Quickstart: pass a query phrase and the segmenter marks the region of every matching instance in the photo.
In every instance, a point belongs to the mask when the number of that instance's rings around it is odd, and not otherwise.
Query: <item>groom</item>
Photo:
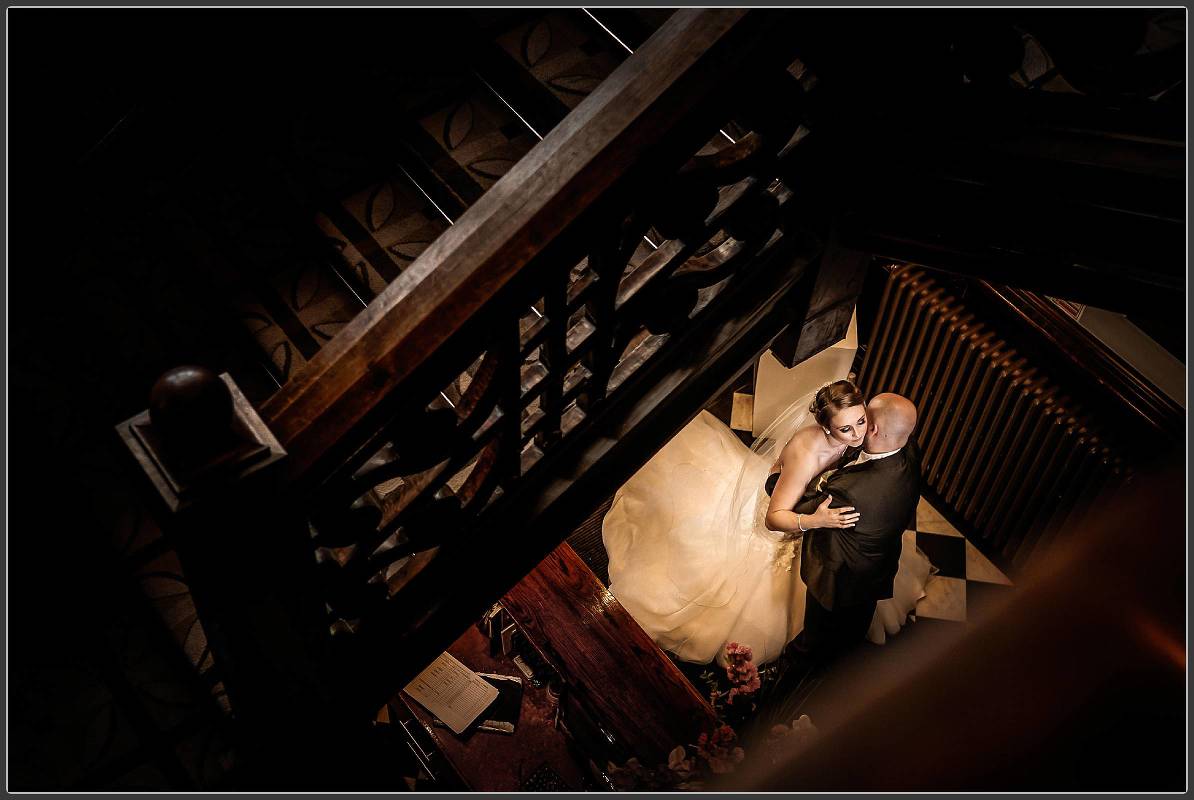
[[[781,656],[781,677],[772,694],[780,702],[813,668],[822,666],[865,637],[879,600],[891,597],[902,548],[902,535],[913,519],[919,496],[919,454],[910,442],[918,414],[914,403],[899,395],[886,393],[875,395],[867,406],[868,428],[861,449],[848,450],[836,469],[823,476],[817,491],[808,493],[793,510],[808,515],[829,498],[831,507],[853,506],[860,515],[854,528],[813,529],[803,534],[800,574],[807,588],[804,628]]]

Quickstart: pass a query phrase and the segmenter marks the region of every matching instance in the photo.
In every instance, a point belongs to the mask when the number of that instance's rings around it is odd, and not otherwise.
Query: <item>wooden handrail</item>
[[[291,455],[290,478],[302,481],[332,448],[360,435],[361,423],[392,389],[428,359],[542,250],[571,226],[636,165],[649,164],[663,141],[690,138],[695,134],[685,124],[694,108],[736,73],[734,67],[766,27],[758,17],[740,9],[704,10],[682,9],[472,207],[364,310],[332,339],[308,365],[262,407],[263,416]]]
[[[1044,296],[1030,291],[979,281],[979,285],[985,294],[997,307],[1047,344],[1075,371],[1086,376],[1089,382],[1101,390],[1109,402],[1136,421],[1140,430],[1159,434],[1175,442],[1181,437],[1184,429],[1185,409],[1154,386],[1148,380]]]

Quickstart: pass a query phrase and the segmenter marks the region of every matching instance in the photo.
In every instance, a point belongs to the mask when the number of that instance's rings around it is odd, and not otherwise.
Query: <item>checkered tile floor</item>
[[[966,622],[969,609],[985,601],[988,596],[1008,591],[1013,583],[936,509],[922,496],[917,509],[915,535],[917,547],[930,559],[935,571],[925,587],[926,596],[920,600],[915,611],[916,619],[931,619],[954,622]],[[738,386],[730,395],[711,404],[707,410],[727,423],[748,445],[751,440],[753,398],[748,392],[750,386]]]
[[[938,619],[965,623],[969,605],[983,600],[984,595],[1000,591],[1012,586],[1012,582],[926,500],[922,498],[918,506],[915,536],[918,548],[927,556],[937,571],[930,578],[925,588],[926,595],[918,604],[915,612],[918,619]]]

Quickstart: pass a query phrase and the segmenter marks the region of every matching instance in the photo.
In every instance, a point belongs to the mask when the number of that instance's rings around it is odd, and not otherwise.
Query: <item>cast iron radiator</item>
[[[1125,460],[1108,444],[1104,429],[1052,379],[1043,363],[1030,349],[1015,347],[925,270],[908,264],[894,268],[889,274],[858,381],[866,396],[890,390],[911,398],[920,410],[917,439],[922,451],[922,478],[928,492],[968,525],[976,546],[1006,569],[1020,567],[1031,556],[1059,543],[1058,533],[1090,508],[1091,504],[1121,482],[1126,473]]]

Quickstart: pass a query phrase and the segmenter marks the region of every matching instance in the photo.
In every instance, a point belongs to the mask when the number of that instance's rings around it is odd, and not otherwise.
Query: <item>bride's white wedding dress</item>
[[[756,665],[774,660],[802,628],[806,590],[799,576],[799,545],[759,525],[768,503],[763,481],[772,466],[746,447],[726,425],[703,411],[618,490],[603,523],[603,539],[609,558],[610,591],[662,648],[689,662],[706,663],[714,659],[724,664],[724,643],[734,641],[752,646]],[[889,634],[897,633],[921,597],[931,564],[915,547],[914,533],[906,533],[892,599],[880,601],[867,638],[881,644]],[[736,489],[740,481],[750,481],[752,490]]]

